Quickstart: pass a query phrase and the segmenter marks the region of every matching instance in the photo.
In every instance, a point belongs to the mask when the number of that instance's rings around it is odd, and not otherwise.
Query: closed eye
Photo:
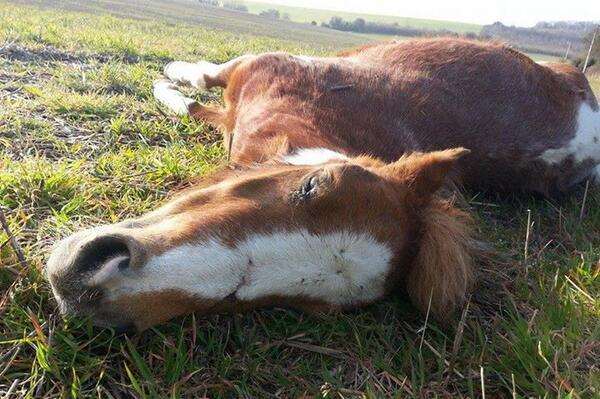
[[[300,191],[301,195],[305,196],[309,196],[316,191],[318,182],[318,180],[317,176],[312,176],[307,179],[303,183]]]
[[[299,188],[295,190],[292,194],[292,200],[295,202],[299,202],[304,201],[314,196],[318,192],[320,184],[323,182],[319,175],[312,175],[305,178],[301,183]]]

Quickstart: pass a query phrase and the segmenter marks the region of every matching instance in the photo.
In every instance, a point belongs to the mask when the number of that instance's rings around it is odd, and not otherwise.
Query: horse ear
[[[420,204],[427,203],[435,192],[441,187],[447,176],[451,171],[459,159],[471,151],[464,148],[455,148],[447,150],[424,153],[415,153],[402,157],[397,161],[387,165],[384,168],[385,174],[390,178],[408,186],[408,195],[415,203]]]

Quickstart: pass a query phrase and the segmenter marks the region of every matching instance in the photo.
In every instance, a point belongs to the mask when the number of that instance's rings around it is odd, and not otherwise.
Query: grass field
[[[186,23],[203,28],[237,34],[250,34],[257,36],[253,42],[260,43],[263,38],[289,39],[295,42],[319,49],[337,50],[344,48],[361,45],[373,40],[358,35],[294,22],[270,20],[250,13],[238,12],[222,8],[210,7],[204,7],[194,0],[39,0],[11,0],[15,4],[35,5],[45,9],[57,9],[88,12],[98,15],[106,14],[114,16],[154,21],[159,20],[172,24]]]
[[[281,50],[326,55],[332,48],[301,41],[284,41],[245,33],[214,31],[185,20],[153,21],[154,12],[130,20],[54,9],[49,1],[41,8],[0,1],[0,203],[15,238],[23,249],[27,265],[21,265],[4,232],[0,232],[0,398],[9,397],[301,397],[482,397],[545,397],[588,398],[599,397],[600,321],[600,191],[591,188],[586,197],[582,187],[560,202],[527,197],[496,198],[473,193],[471,202],[482,234],[499,252],[498,259],[480,261],[485,279],[464,314],[464,321],[445,326],[428,322],[399,296],[357,312],[315,317],[280,309],[258,311],[243,315],[181,318],[132,337],[115,336],[112,331],[93,328],[86,320],[60,318],[41,271],[52,243],[82,227],[138,215],[156,206],[168,193],[198,175],[209,173],[225,161],[220,136],[202,123],[165,117],[152,100],[151,85],[165,63],[173,59],[222,61],[245,52]],[[201,94],[202,101],[218,101],[219,92]],[[593,84],[599,94],[600,81]]]
[[[360,17],[368,21],[387,23],[398,23],[400,26],[420,29],[433,30],[445,29],[459,33],[465,33],[469,32],[480,33],[482,26],[477,24],[438,20],[394,16],[361,14],[341,11],[321,10],[272,4],[250,1],[242,2],[248,7],[249,12],[257,14],[264,10],[273,9],[279,10],[281,14],[285,13],[289,15],[292,21],[308,23],[315,21],[319,24],[322,22],[329,22],[332,16],[337,16],[347,20],[353,20]]]

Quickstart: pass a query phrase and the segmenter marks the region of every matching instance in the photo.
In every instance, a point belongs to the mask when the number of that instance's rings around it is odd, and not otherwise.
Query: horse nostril
[[[129,266],[130,255],[130,251],[124,239],[118,236],[107,235],[109,236],[100,236],[85,244],[79,253],[74,263],[78,272],[84,272],[95,271],[108,261],[117,257],[122,257],[117,267],[122,270]]]
[[[120,270],[124,270],[128,268],[130,264],[130,258],[128,257],[124,257],[126,258],[121,259],[116,267]]]

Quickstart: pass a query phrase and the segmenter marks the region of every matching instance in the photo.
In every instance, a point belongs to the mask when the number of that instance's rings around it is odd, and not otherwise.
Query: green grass
[[[85,226],[119,220],[151,210],[169,194],[195,177],[209,173],[225,160],[219,134],[199,122],[169,119],[160,113],[151,97],[151,82],[171,59],[222,61],[245,52],[281,50],[324,55],[333,49],[300,42],[209,29],[181,22],[138,19],[124,20],[111,16],[52,9],[47,2],[42,9],[0,2],[0,203],[13,232],[24,251],[28,265],[21,266],[4,233],[0,231],[0,398],[11,388],[15,397],[218,397],[312,396],[323,397],[481,397],[482,376],[487,397],[597,397],[600,384],[600,308],[597,300],[600,293],[600,193],[595,189],[588,192],[583,220],[578,220],[584,194],[581,188],[560,202],[526,197],[504,198],[473,196],[472,204],[482,233],[503,257],[480,263],[486,277],[469,304],[462,335],[457,333],[457,322],[445,327],[432,322],[422,331],[423,319],[401,296],[355,312],[316,317],[278,309],[233,316],[183,317],[133,337],[114,336],[112,331],[92,328],[87,320],[60,318],[42,271],[51,243]],[[527,261],[524,256],[528,208],[532,222]],[[202,94],[202,101],[219,101],[219,92]],[[600,91],[600,81],[592,84]]]
[[[270,9],[275,9],[279,10],[281,14],[288,14],[291,20],[297,22],[310,23],[315,20],[320,26],[320,22],[329,22],[332,16],[337,16],[347,20],[353,20],[357,18],[363,18],[368,21],[387,23],[398,23],[400,26],[420,29],[435,30],[445,29],[459,33],[465,33],[469,32],[480,33],[482,26],[477,24],[466,23],[450,21],[425,19],[395,16],[363,14],[339,11],[314,9],[308,8],[288,6],[250,1],[243,2],[248,8],[250,13],[258,14],[262,11]]]

